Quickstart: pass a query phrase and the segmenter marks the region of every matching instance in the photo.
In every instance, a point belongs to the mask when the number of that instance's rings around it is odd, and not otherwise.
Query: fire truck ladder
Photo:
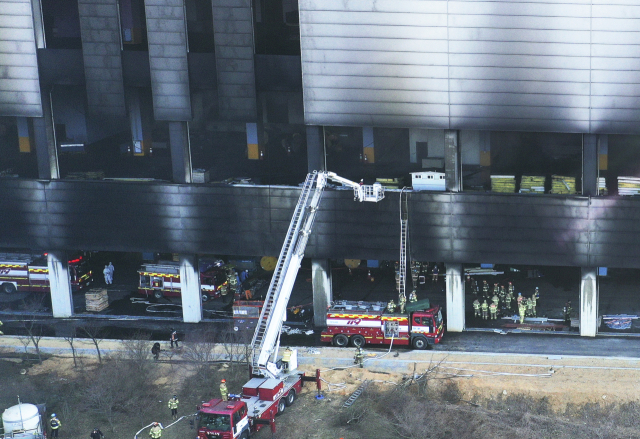
[[[293,214],[278,261],[275,268],[252,341],[252,373],[260,376],[276,378],[279,373],[279,369],[274,363],[279,347],[281,328],[286,315],[286,309],[314,222],[322,195],[328,178],[354,188],[354,196],[357,201],[370,201],[377,202],[384,198],[384,189],[379,184],[369,185],[362,185],[340,177],[330,172],[315,172],[308,174]],[[269,361],[273,355],[273,361]]]
[[[405,191],[406,188],[403,188],[400,194],[400,251],[399,272],[397,289],[400,297],[404,296],[406,300],[405,292],[406,288],[407,257],[408,235],[408,204],[407,199],[408,195]]]
[[[252,356],[253,373],[258,375],[275,377],[276,370],[268,371],[267,367],[270,357],[277,354],[281,329],[283,320],[286,316],[286,308],[304,253],[308,239],[323,191],[326,185],[326,177],[324,173],[313,172],[308,175],[304,184],[289,227],[264,303],[252,342],[253,351]]]

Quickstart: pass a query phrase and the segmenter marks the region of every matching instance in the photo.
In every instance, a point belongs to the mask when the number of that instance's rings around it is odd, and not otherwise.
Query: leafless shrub
[[[106,328],[99,325],[98,322],[88,322],[87,324],[80,328],[91,340],[96,348],[96,352],[98,356],[99,363],[102,363],[102,356],[100,348],[100,344],[106,336],[107,332]]]
[[[151,345],[149,341],[150,337],[150,334],[138,331],[133,335],[131,339],[123,340],[122,344],[125,349],[124,358],[130,361],[131,367],[138,373],[144,373],[152,366],[151,359]]]
[[[241,331],[235,331],[231,325],[224,330],[221,336],[222,344],[226,355],[226,359],[229,361],[230,371],[233,375],[236,371],[237,367],[247,366],[251,355],[251,336],[247,332]]]
[[[196,374],[202,382],[206,382],[211,378],[212,366],[212,362],[218,358],[215,352],[216,342],[216,331],[204,328],[187,334],[183,343],[184,347],[182,357],[194,367]]]

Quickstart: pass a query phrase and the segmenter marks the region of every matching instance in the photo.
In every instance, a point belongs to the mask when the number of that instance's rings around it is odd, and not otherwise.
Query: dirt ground
[[[640,360],[607,358],[451,353],[399,350],[398,356],[381,350],[367,350],[365,368],[353,367],[351,349],[323,348],[299,353],[301,370],[313,375],[318,367],[322,371],[324,399],[317,401],[315,387],[308,382],[296,403],[277,419],[278,439],[350,438],[349,426],[337,423],[343,402],[367,379],[375,383],[379,389],[390,389],[414,377],[419,377],[429,370],[429,386],[437,390],[451,382],[457,383],[462,400],[482,403],[511,395],[522,394],[535,398],[546,398],[554,412],[563,413],[569,405],[593,404],[608,405],[637,401],[637,384],[640,378]],[[44,362],[29,367],[20,362],[21,355],[10,349],[0,348],[0,363],[0,411],[14,404],[19,393],[23,402],[46,402],[50,408],[81,423],[77,430],[89,432],[95,425],[104,426],[105,422],[101,415],[83,409],[81,397],[77,408],[65,400],[65,386],[82,381],[87,371],[98,370],[95,356],[85,351],[80,359],[80,367],[74,367],[72,358],[64,354],[48,356]],[[203,399],[218,397],[218,389],[211,385],[185,390],[185,385],[197,384],[194,369],[183,362],[179,354],[162,363],[153,363],[153,384],[158,389],[143,414],[134,419],[118,413],[116,431],[105,432],[106,436],[133,437],[138,429],[157,419],[165,425],[170,423],[165,401],[175,392],[181,401],[180,414],[191,414]],[[164,432],[163,439],[181,439],[195,433],[187,419]],[[228,376],[232,372],[223,364],[213,365],[213,382],[221,376]],[[246,372],[236,370],[237,378],[228,391],[239,393]],[[267,427],[253,437],[259,439],[271,438],[271,434]],[[55,380],[55,391],[38,391],[38,386],[52,386]],[[114,352],[114,341],[104,346]],[[70,420],[61,419],[67,430]],[[28,369],[25,375],[20,374],[20,369]],[[32,401],[28,397],[45,399]]]

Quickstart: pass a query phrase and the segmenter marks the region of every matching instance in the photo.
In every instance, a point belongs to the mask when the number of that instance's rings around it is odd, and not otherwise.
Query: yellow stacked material
[[[102,180],[105,176],[104,171],[94,171],[90,172],[71,172],[67,174],[67,179],[90,180]]]
[[[515,176],[511,175],[491,175],[491,188],[492,192],[507,193],[514,193],[515,191],[516,183]]]
[[[85,293],[86,307],[86,311],[101,311],[108,308],[108,294],[106,288],[94,288]]]
[[[640,178],[636,177],[632,177],[618,176],[618,191],[619,195],[626,195],[624,196],[632,195],[636,195],[640,194]]]
[[[544,194],[545,176],[529,176],[523,175],[521,178],[520,189],[520,193],[531,193]]]
[[[575,177],[562,176],[556,175],[552,175],[552,184],[551,193],[556,194],[575,194],[576,190]]]
[[[376,182],[380,183],[383,187],[387,188],[398,189],[402,188],[404,185],[404,180],[401,176],[400,178],[376,178]]]
[[[606,181],[604,177],[600,177],[598,180],[598,187],[599,195],[606,195],[608,194],[608,190],[606,186]]]

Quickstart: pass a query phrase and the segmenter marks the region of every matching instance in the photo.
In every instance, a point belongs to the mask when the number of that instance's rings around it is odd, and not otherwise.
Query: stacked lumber
[[[90,172],[71,172],[67,174],[67,179],[84,180],[100,180],[104,179],[105,175],[104,171],[92,171]]]
[[[545,176],[528,176],[524,175],[521,177],[520,188],[520,193],[527,193],[544,194]]]
[[[108,307],[108,294],[106,288],[93,288],[88,291],[85,295],[86,305],[86,311],[102,311]]]
[[[575,194],[576,190],[575,177],[552,175],[552,183],[551,194]]]
[[[516,183],[515,176],[511,175],[491,175],[491,191],[501,193],[515,193]]]
[[[618,184],[618,191],[619,195],[623,195],[627,196],[632,195],[636,195],[640,194],[640,178],[636,177],[617,176]]]
[[[606,186],[606,179],[603,177],[599,177],[598,182],[598,191],[599,195],[608,195],[608,190]]]

